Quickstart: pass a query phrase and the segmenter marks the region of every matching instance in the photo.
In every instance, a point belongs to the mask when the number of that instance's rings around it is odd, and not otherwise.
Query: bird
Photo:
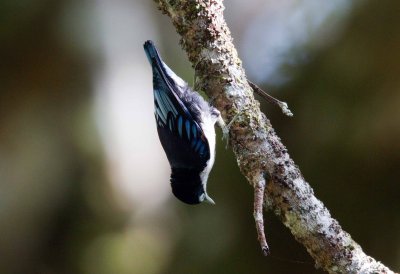
[[[215,128],[216,122],[223,130],[223,137],[227,135],[229,130],[227,129],[219,111],[205,100],[199,93],[190,88],[188,84],[173,72],[162,59],[154,43],[150,39],[144,43],[144,50],[152,69],[153,81],[153,88],[156,124],[159,138],[171,168],[170,184],[175,197],[186,204],[195,205],[204,202],[215,204],[213,200],[207,193],[207,181],[215,160],[216,135]]]

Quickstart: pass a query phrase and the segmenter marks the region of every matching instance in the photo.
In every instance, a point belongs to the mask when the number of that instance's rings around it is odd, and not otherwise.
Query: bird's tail
[[[160,55],[157,49],[154,44],[151,40],[147,40],[144,44],[144,49],[149,62],[153,69],[153,73],[158,74],[159,74],[162,79],[166,82],[167,82],[172,86],[178,87],[182,88],[187,86],[187,83],[173,72],[162,60]],[[180,91],[176,90],[174,91],[178,92]]]
[[[157,50],[157,49],[154,44],[151,40],[147,40],[144,44],[144,46],[143,46],[147,57],[151,65],[152,63],[153,65],[153,61],[155,61],[161,63],[161,59]]]

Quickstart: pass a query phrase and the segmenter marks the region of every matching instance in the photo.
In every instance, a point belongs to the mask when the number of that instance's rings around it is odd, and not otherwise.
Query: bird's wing
[[[201,170],[205,167],[210,157],[210,151],[208,142],[198,122],[193,119],[193,115],[178,96],[174,86],[167,77],[162,67],[157,62],[153,62],[153,69],[154,98],[155,110],[155,116],[160,140],[167,155],[169,161],[172,167],[195,167]]]
[[[188,110],[173,93],[164,91],[166,89],[155,89],[154,93],[155,115],[159,136],[168,158],[173,167],[196,166],[200,168],[205,166],[210,157],[209,145],[201,128],[196,121],[193,120],[191,115]]]

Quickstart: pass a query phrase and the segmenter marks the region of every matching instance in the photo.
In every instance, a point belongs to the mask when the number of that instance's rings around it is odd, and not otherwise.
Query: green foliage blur
[[[217,159],[209,181],[208,191],[216,202],[216,206],[202,205],[196,207],[180,204],[169,191],[168,169],[163,151],[155,154],[163,166],[150,161],[124,162],[134,170],[127,181],[135,187],[132,198],[119,185],[117,154],[108,135],[110,126],[121,120],[134,133],[128,143],[139,144],[134,149],[139,150],[146,138],[157,138],[152,116],[146,126],[155,133],[150,137],[143,133],[143,128],[131,121],[135,117],[122,114],[117,120],[104,119],[106,111],[98,106],[98,71],[109,65],[101,20],[97,16],[108,9],[100,6],[106,1],[3,0],[0,5],[0,273],[320,273],[304,249],[270,211],[265,215],[266,233],[273,255],[263,258],[257,242],[252,210],[252,189],[238,170],[233,153],[220,140],[217,147]],[[287,119],[277,108],[262,102],[263,109],[286,145],[290,153],[317,194],[346,231],[359,243],[365,252],[393,269],[400,271],[400,1],[367,1],[354,5],[336,39],[317,49],[297,49],[310,51],[310,61],[285,68],[292,78],[281,86],[260,83],[275,96],[287,102],[296,116]],[[152,100],[140,96],[145,93],[151,94],[151,73],[141,47],[145,39],[156,39],[169,66],[190,83],[193,72],[179,46],[178,39],[168,18],[160,13],[151,1],[115,1],[114,3],[126,2],[144,24],[125,25],[128,33],[134,33],[139,39],[130,41],[139,70],[146,76],[141,80],[149,84],[144,86],[124,86],[132,92],[133,100],[153,111]],[[234,24],[238,13],[231,13],[240,1],[227,2],[226,18],[238,45],[243,40],[244,25]],[[160,173],[164,179],[155,185],[138,173],[140,170],[151,170],[146,173]],[[150,191],[139,202],[134,193],[145,187]],[[108,32],[118,32],[118,25],[113,28],[113,17]],[[253,12],[255,13],[261,1],[254,4]],[[128,77],[143,78],[136,73]],[[246,49],[240,46],[239,55]],[[245,61],[245,68],[253,65]],[[116,52],[121,52],[118,44]]]

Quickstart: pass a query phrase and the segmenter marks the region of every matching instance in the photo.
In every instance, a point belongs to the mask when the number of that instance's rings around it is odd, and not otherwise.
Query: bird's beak
[[[210,204],[215,205],[215,203],[206,193],[205,197],[204,202],[206,202]]]

